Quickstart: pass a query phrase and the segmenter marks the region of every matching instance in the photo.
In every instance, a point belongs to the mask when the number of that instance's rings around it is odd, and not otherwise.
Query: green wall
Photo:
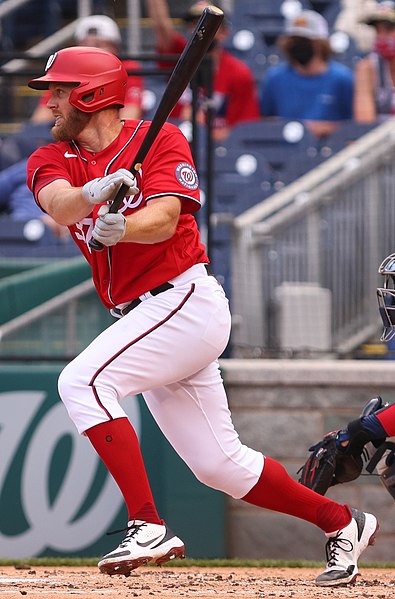
[[[0,364],[0,456],[0,558],[11,558],[38,556],[96,556],[114,548],[122,535],[106,536],[108,531],[124,528],[126,521],[126,513],[120,493],[86,438],[77,434],[57,393],[57,379],[63,363],[4,363]],[[169,525],[185,541],[187,557],[225,557],[224,496],[220,493],[207,488],[197,481],[160,432],[141,398],[132,397],[125,400],[124,406],[138,433],[159,512]]]

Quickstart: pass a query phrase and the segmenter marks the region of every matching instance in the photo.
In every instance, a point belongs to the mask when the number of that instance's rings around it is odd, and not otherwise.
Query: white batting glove
[[[126,219],[120,212],[113,213],[109,213],[110,205],[104,205],[99,208],[98,215],[99,217],[96,221],[92,234],[95,239],[106,246],[112,246],[116,244],[124,237],[126,228]]]
[[[94,179],[86,183],[82,188],[82,195],[91,205],[102,203],[114,199],[115,196],[122,184],[126,184],[129,188],[125,195],[126,196],[135,195],[140,191],[137,187],[135,177],[126,169],[122,168],[111,174],[101,178]]]

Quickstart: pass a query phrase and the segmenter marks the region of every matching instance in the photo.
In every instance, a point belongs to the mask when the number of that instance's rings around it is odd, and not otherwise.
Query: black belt
[[[120,316],[124,316],[144,301],[137,297],[136,299],[132,300],[128,305],[121,309],[115,308],[111,309],[113,313]],[[165,283],[154,288],[148,292],[153,296],[155,296],[172,288],[174,288],[174,285],[168,282]]]
[[[117,308],[114,308],[110,311],[115,315],[120,317],[124,316],[144,301],[138,297],[130,302],[128,305],[121,309]],[[153,296],[155,296],[168,290],[174,288],[174,285],[168,282],[166,282],[154,288],[148,292]],[[210,266],[208,264],[204,264],[208,275],[213,276]]]

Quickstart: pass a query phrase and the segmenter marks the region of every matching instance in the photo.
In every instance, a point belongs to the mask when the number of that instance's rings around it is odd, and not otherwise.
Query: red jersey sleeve
[[[68,144],[49,144],[49,145],[38,149],[32,154],[28,160],[27,167],[27,184],[34,196],[38,205],[40,205],[37,198],[38,194],[42,188],[57,179],[63,179],[67,181],[72,185],[76,185],[64,159],[64,152],[59,150],[63,150],[67,152],[70,147]]]
[[[166,123],[143,163],[142,171],[143,195],[146,201],[156,197],[167,195],[174,195],[182,199],[182,213],[192,213],[200,208],[200,197],[198,176],[193,162],[189,144],[179,128],[169,123]]]

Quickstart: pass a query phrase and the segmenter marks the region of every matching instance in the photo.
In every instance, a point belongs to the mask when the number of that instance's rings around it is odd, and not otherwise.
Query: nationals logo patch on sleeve
[[[183,162],[178,164],[175,170],[176,177],[179,182],[185,187],[190,190],[196,190],[199,184],[198,177],[196,171],[193,166],[185,162]]]

